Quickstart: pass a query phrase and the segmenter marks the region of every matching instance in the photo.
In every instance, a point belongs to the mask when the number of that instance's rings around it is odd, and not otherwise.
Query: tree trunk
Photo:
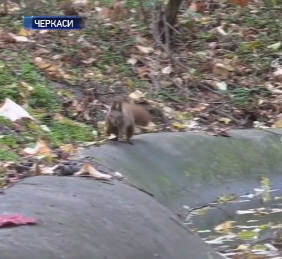
[[[172,27],[174,27],[179,9],[182,2],[182,0],[169,0],[164,12],[161,12],[161,17],[160,15],[161,20],[159,22],[159,32],[161,36],[161,39],[163,43],[169,44],[169,42],[173,33],[173,31]],[[164,24],[164,21],[170,25]]]
[[[173,28],[176,22],[177,14],[179,10],[180,6],[182,2],[182,0],[169,0],[169,1],[166,7],[165,14],[166,16],[166,20]]]

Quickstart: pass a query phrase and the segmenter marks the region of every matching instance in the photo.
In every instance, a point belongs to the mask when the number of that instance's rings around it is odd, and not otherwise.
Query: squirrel
[[[126,139],[128,143],[134,145],[131,141],[132,136],[134,135],[135,125],[147,126],[151,120],[151,116],[146,109],[139,105],[135,104],[118,101],[111,102],[111,106],[106,116],[105,122],[106,134],[109,137],[112,133],[116,136],[113,140],[117,141],[118,139],[123,137],[123,135],[126,135]]]

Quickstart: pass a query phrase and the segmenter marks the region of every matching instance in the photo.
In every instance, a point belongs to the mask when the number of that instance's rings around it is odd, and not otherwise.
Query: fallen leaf
[[[52,66],[52,64],[43,60],[41,57],[36,57],[34,60],[35,66],[36,64],[39,68],[46,69],[47,69]],[[59,68],[55,67],[57,68],[53,68],[52,70],[56,70]]]
[[[238,238],[244,240],[254,239],[257,238],[258,233],[253,231],[243,231],[239,233],[238,234]]]
[[[229,124],[232,120],[228,118],[222,117],[217,120],[226,124]]]
[[[112,178],[112,176],[107,174],[104,174],[95,169],[91,164],[87,163],[85,163],[81,169],[73,175],[78,176],[85,175],[85,174],[89,175],[94,178],[100,180],[111,180]]]
[[[55,175],[56,173],[56,171],[55,170],[61,165],[56,165],[52,167],[48,167],[46,166],[40,167],[40,174],[43,175]]]
[[[282,83],[282,68],[277,68],[276,71],[274,71],[273,75],[276,82],[278,82]]]
[[[274,124],[275,128],[282,128],[282,114],[280,114],[277,116],[278,118],[275,122]]]
[[[237,197],[237,195],[236,194],[232,194],[227,196],[225,195],[218,197],[217,201],[220,203],[226,203],[224,202],[234,201]]]
[[[34,155],[51,156],[52,154],[52,152],[45,142],[46,141],[40,140],[39,139],[33,149],[28,147],[23,150],[24,152],[25,153],[29,155]]]
[[[218,232],[227,234],[231,231],[232,227],[232,223],[234,223],[234,221],[227,221],[223,223],[218,225],[213,229]]]
[[[144,93],[139,90],[137,90],[135,91],[130,94],[129,93],[129,98],[137,102],[141,102],[145,97],[146,93],[147,94],[146,92]]]
[[[243,251],[247,250],[249,248],[247,247],[249,246],[245,245],[242,244],[238,246],[237,249]]]
[[[74,5],[83,7],[87,5],[88,1],[89,0],[72,0],[72,4]]]
[[[20,10],[20,6],[18,4],[11,1],[6,0],[5,2],[4,0],[4,3],[0,4],[0,12],[2,13],[6,13],[6,11],[10,14],[13,13],[14,13]],[[6,3],[6,8],[7,10],[5,10],[5,5]]]
[[[225,91],[227,90],[227,84],[224,82],[216,82],[215,84],[218,90]]]
[[[277,42],[277,43],[272,44],[266,47],[269,49],[276,50],[278,50],[281,46],[281,42]]]
[[[10,99],[6,97],[5,102],[0,109],[0,116],[4,117],[11,120],[11,121],[15,121],[19,119],[25,118],[29,118],[33,120],[33,117],[26,111],[20,106]]]
[[[32,31],[30,30],[25,30],[22,26],[18,34],[19,36],[23,36],[26,37],[31,35],[32,33]]]
[[[166,67],[162,69],[162,73],[165,74],[169,75],[172,71],[172,69],[171,65],[170,65],[166,66]]]
[[[245,7],[248,3],[250,0],[231,0],[231,2],[232,2],[241,6],[241,7]]]
[[[127,63],[128,63],[132,65],[134,65],[139,61],[135,58],[133,57],[129,59],[128,58]]]
[[[228,70],[225,66],[225,65],[220,63],[216,63],[213,68],[213,72],[215,75],[219,75],[227,79],[229,75],[229,71]]]
[[[150,47],[146,47],[138,45],[136,46],[140,52],[147,54],[151,53],[155,50],[154,49]]]
[[[76,150],[76,148],[71,144],[67,144],[60,147],[61,150],[70,154],[73,154]]]
[[[27,38],[28,37],[22,36],[18,36],[10,32],[9,31],[8,36],[9,36],[17,42],[30,42],[32,41]]]
[[[172,125],[174,128],[179,130],[186,129],[186,126],[178,122],[174,122],[173,124],[172,122]]]
[[[19,214],[12,214],[8,215],[0,215],[0,227],[6,227],[17,226],[31,224],[36,224],[37,222],[35,218],[27,217],[23,216]]]
[[[86,59],[88,60],[83,60],[82,63],[87,64],[91,64],[97,61],[95,60],[97,59],[91,58]]]

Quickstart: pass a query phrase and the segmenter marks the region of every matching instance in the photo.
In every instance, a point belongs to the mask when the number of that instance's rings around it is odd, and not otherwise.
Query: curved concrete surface
[[[183,205],[200,206],[213,201],[220,195],[226,195],[234,193],[243,194],[260,185],[258,179],[260,175],[267,176],[275,187],[281,187],[282,177],[282,144],[281,140],[282,130],[272,130],[275,134],[260,130],[239,130],[230,132],[231,137],[216,137],[201,133],[165,133],[149,134],[134,137],[134,145],[119,144],[114,142],[98,147],[92,147],[81,153],[86,156],[91,156],[99,162],[119,171],[140,187],[153,194],[158,201],[173,212],[177,212]]]
[[[151,197],[134,188],[119,182],[111,184],[100,183],[92,180],[72,177],[60,177],[38,176],[26,180],[9,189],[1,198],[0,208],[2,213],[18,213],[38,219],[39,224],[32,226],[21,226],[13,228],[1,228],[0,259],[56,259],[60,258],[71,259],[154,259],[158,258],[165,259],[184,259],[191,258],[196,259],[223,258],[213,252],[209,246],[203,243],[199,237],[193,235],[170,218],[171,213]]]
[[[131,186],[115,181],[111,184],[100,183],[92,180],[68,177],[36,177],[28,179],[7,190],[1,198],[0,209],[2,213],[18,213],[39,219],[39,226],[24,226],[1,230],[2,238],[0,243],[1,259],[54,259],[58,258],[75,259],[85,258],[102,259],[153,259],[222,258],[196,236],[192,234],[171,219],[172,215],[184,205],[194,206],[207,204],[220,195],[249,192],[254,187],[258,187],[258,176],[263,175],[268,177],[274,187],[280,187],[282,163],[282,145],[280,136],[258,130],[232,131],[232,138],[216,137],[198,133],[174,133],[150,134],[134,137],[134,146],[114,142],[98,147],[93,147],[83,151],[82,156],[92,156],[94,160],[125,175],[142,188],[155,195],[155,199]],[[215,221],[223,211],[209,211],[210,218]],[[206,220],[205,217],[197,220]]]

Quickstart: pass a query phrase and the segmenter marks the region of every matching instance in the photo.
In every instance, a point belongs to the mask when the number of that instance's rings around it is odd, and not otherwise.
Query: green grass
[[[50,121],[50,124],[51,132],[49,135],[50,139],[55,146],[59,146],[65,143],[83,142],[87,142],[93,140],[92,130],[94,130],[90,127],[82,124],[81,125],[72,123],[71,121],[63,123],[56,121]]]

